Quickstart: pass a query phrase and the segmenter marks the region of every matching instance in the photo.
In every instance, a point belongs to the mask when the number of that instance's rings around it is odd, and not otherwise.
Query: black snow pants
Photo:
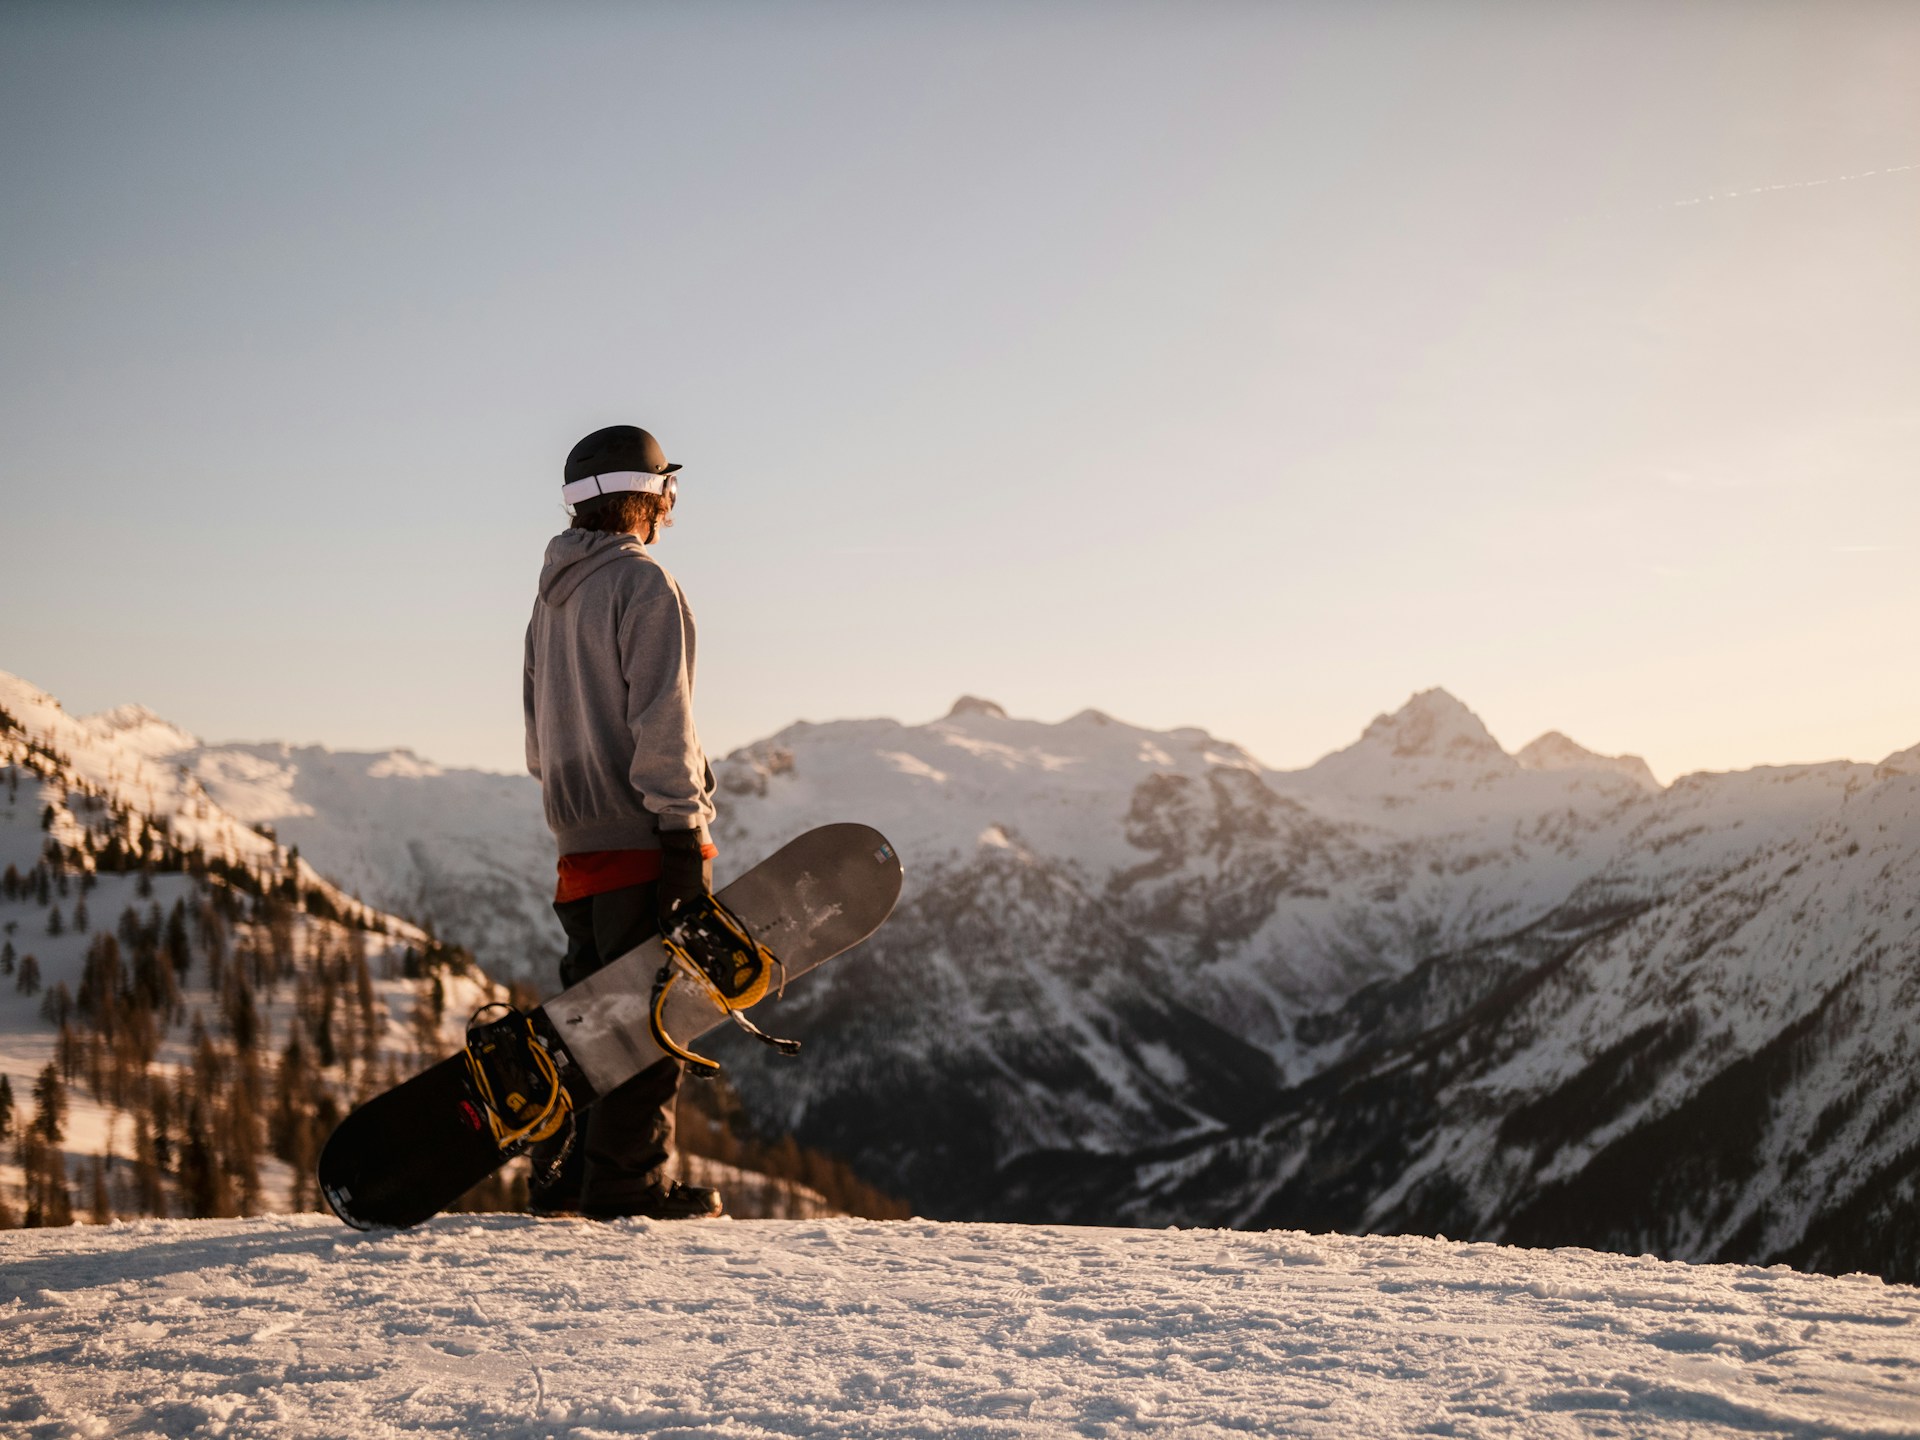
[[[536,1210],[578,1210],[586,1214],[620,1215],[656,1200],[670,1178],[676,1100],[683,1070],[680,1061],[665,1058],[599,1099],[577,1120],[575,1141],[552,1185],[536,1187],[529,1199]],[[553,905],[569,942],[560,968],[563,986],[571,986],[658,933],[656,885],[648,882]],[[536,1148],[536,1173],[541,1156]]]

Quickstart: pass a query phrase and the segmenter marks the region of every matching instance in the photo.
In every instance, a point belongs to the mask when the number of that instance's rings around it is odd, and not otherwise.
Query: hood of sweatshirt
[[[571,529],[554,537],[547,547],[538,587],[540,596],[551,606],[563,606],[586,579],[599,570],[629,555],[646,556],[645,548],[638,536],[630,533],[611,533]]]

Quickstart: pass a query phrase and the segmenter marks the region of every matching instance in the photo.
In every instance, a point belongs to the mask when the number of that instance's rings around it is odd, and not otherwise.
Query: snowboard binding
[[[536,1034],[530,1016],[497,1001],[478,1009],[468,1023],[465,1056],[468,1073],[500,1150],[513,1155],[539,1142],[549,1140],[565,1127],[569,1131],[562,1143],[562,1155],[571,1141],[572,1103],[551,1056]],[[495,1010],[505,1012],[484,1022],[482,1017]]]
[[[673,914],[673,922],[661,939],[668,956],[655,978],[649,1014],[651,1035],[663,1051],[687,1064],[697,1074],[710,1077],[720,1071],[719,1063],[690,1051],[667,1034],[664,1019],[665,1004],[676,981],[684,976],[746,1033],[786,1055],[798,1053],[800,1041],[769,1036],[740,1013],[766,996],[776,970],[780,976],[779,994],[784,994],[785,968],[779,958],[754,938],[742,920],[710,893],[680,905]]]

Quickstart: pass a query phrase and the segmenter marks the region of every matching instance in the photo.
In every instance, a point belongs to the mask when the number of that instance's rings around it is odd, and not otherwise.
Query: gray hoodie
[[[549,542],[526,640],[523,686],[528,768],[542,783],[545,811],[562,855],[601,850],[659,848],[659,829],[699,829],[704,842],[713,816],[714,779],[695,731],[691,707],[695,662],[695,619],[677,585],[634,535],[568,530]]]

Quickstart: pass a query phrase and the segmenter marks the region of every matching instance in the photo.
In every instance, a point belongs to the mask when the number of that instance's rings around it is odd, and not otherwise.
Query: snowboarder
[[[545,812],[559,850],[555,909],[568,940],[560,978],[569,987],[665,928],[673,907],[710,891],[714,778],[695,731],[692,710],[695,651],[694,618],[677,583],[646,549],[672,521],[679,471],[648,431],[624,424],[595,431],[577,444],[566,460],[561,494],[572,526],[549,542],[525,645],[524,696],[528,769],[541,782]],[[682,1063],[669,1057],[593,1103],[563,1164],[530,1197],[534,1213],[695,1218],[719,1214],[722,1197],[713,1189],[676,1183],[668,1175]],[[536,1149],[536,1178],[546,1168]]]

